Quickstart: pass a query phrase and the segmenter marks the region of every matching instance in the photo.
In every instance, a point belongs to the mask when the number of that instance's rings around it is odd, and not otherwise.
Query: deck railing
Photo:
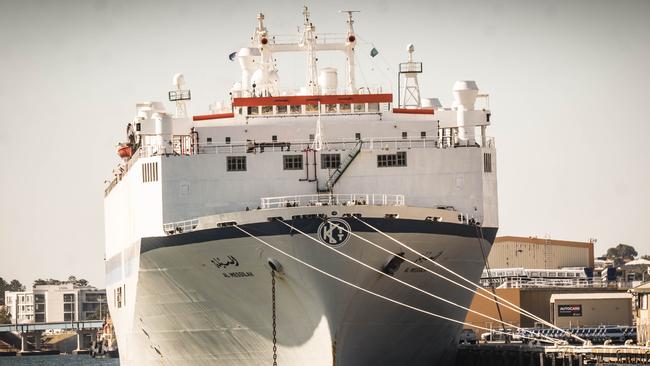
[[[260,142],[253,141],[237,142],[233,142],[229,144],[222,144],[210,143],[200,144],[198,150],[199,154],[243,153],[252,152],[302,152],[312,147],[313,141],[298,140],[294,141]],[[362,150],[366,151],[375,150],[423,148],[438,148],[438,140],[433,138],[409,138],[405,139],[385,138],[364,138]],[[333,139],[331,140],[322,142],[322,150],[332,151],[353,149],[358,143],[359,139]]]
[[[319,206],[342,205],[350,206],[359,205],[399,206],[404,206],[404,195],[384,194],[318,194],[316,195],[299,195],[261,198],[261,203],[260,207],[264,209],[307,206]]]
[[[190,232],[196,229],[198,225],[199,219],[191,219],[189,220],[180,221],[176,222],[164,223],[163,226],[164,231],[169,234],[178,233]]]

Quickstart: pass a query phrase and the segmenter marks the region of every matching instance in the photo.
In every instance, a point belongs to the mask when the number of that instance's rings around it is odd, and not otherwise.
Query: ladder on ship
[[[325,183],[324,187],[321,187],[319,183],[317,189],[319,193],[331,192],[333,187],[338,181],[343,174],[358,155],[360,152],[363,144],[362,140],[358,140],[354,147],[352,148],[341,162],[338,168],[333,171]]]

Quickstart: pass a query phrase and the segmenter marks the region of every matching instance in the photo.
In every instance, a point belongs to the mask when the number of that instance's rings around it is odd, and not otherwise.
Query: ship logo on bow
[[[333,218],[335,219],[330,219],[322,223],[319,227],[317,232],[320,240],[325,243],[334,246],[341,246],[345,244],[350,237],[351,229],[349,224],[345,220],[339,219]]]

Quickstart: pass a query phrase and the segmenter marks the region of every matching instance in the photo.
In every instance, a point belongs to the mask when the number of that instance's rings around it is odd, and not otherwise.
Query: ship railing
[[[343,205],[347,206],[362,205],[395,206],[404,206],[404,195],[386,194],[317,194],[315,195],[296,195],[290,196],[268,197],[261,198],[261,203],[260,208],[264,209],[294,207],[313,206],[320,206]]]
[[[492,277],[492,283],[497,284],[499,288],[566,288],[598,288],[607,287],[608,283],[597,278],[564,278],[566,279],[557,278],[553,279],[549,278],[512,277],[506,278],[500,277]],[[490,286],[490,279],[486,278],[481,278],[480,283],[485,287]]]
[[[163,230],[168,234],[172,234],[188,232],[194,231],[198,225],[199,221],[198,219],[191,219],[182,221],[166,223],[163,224]]]
[[[299,141],[272,141],[270,142],[256,141],[234,142],[227,144],[208,143],[200,144],[198,150],[199,154],[208,154],[266,152],[303,152],[312,148],[313,141],[297,140]],[[438,148],[438,140],[434,138],[408,138],[404,139],[386,138],[363,138],[363,143],[362,150],[366,151],[377,150],[395,149],[396,150],[418,148]],[[322,150],[333,151],[341,150],[341,151],[353,149],[358,144],[359,139],[334,139],[322,142]]]

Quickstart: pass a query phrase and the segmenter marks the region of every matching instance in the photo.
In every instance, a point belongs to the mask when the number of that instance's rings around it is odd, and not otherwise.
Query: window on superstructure
[[[420,136],[423,140],[424,139],[426,138],[426,131],[421,131]]]
[[[211,137],[207,137],[206,140],[207,143],[212,143],[212,138]]]
[[[317,113],[318,111],[318,104],[307,104],[306,107],[306,112],[309,113]]]
[[[75,294],[65,294],[63,295],[64,315],[64,321],[73,321],[75,317],[76,302],[76,298]]]
[[[272,135],[272,142],[277,142],[278,140],[277,135]]]
[[[335,104],[326,104],[324,110],[325,108],[325,113],[336,113],[337,111],[337,105]]]
[[[491,153],[484,153],[484,162],[483,160],[484,166],[484,172],[487,173],[491,173],[492,171],[492,164]]]
[[[259,113],[259,107],[255,106],[249,106],[248,109],[248,115],[258,115]]]
[[[321,168],[324,169],[336,169],[340,167],[340,154],[321,154]]]
[[[408,133],[406,132],[402,132],[402,139],[407,139],[408,137]]]
[[[225,137],[225,144],[230,144],[231,142],[231,138],[229,137]]]
[[[279,114],[287,114],[288,109],[287,106],[277,106],[276,109],[276,113]]]
[[[379,103],[369,103],[368,106],[368,112],[379,112]]]
[[[303,156],[301,155],[284,155],[283,158],[283,169],[286,170],[299,170],[303,169]]]
[[[387,154],[377,155],[377,167],[403,167],[407,166],[406,152],[398,152],[395,154]]]
[[[356,140],[360,140],[361,138],[361,133],[355,133],[355,138]]]
[[[300,105],[292,105],[291,104],[290,109],[291,114],[301,114],[302,112],[302,106]]]
[[[122,306],[123,301],[122,298],[122,287],[118,287],[118,288],[114,290],[115,304],[117,308],[121,308]]]
[[[315,137],[314,134],[309,134],[309,141],[313,141]]]
[[[366,104],[362,104],[364,103],[360,104],[354,104],[354,111],[358,113],[362,113],[366,111]]]
[[[273,106],[262,106],[262,114],[265,115],[269,115],[273,113]]]
[[[244,156],[231,156],[227,157],[227,171],[246,171],[246,157]]]
[[[351,111],[351,104],[340,104],[339,107],[341,113],[350,113]]]

